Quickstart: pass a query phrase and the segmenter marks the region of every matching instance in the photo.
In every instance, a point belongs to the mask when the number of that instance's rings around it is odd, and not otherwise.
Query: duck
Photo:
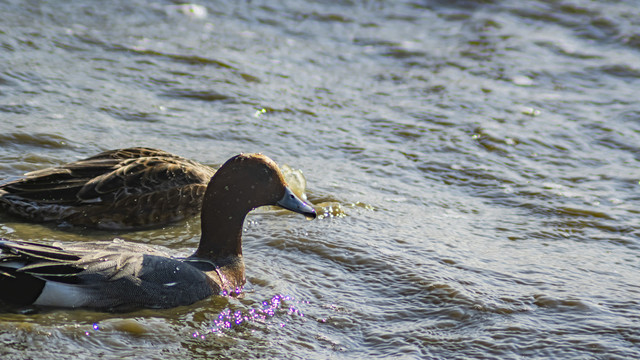
[[[127,231],[158,227],[192,218],[200,214],[202,200],[208,184],[216,170],[197,162],[162,150],[146,147],[133,147],[105,151],[90,157],[58,166],[30,172],[25,177],[0,185],[0,210],[33,222],[54,222],[65,227],[77,226],[115,231]],[[285,176],[297,196],[306,200],[305,194],[299,190],[304,182],[299,179],[301,175],[285,166]]]
[[[212,168],[166,151],[143,147],[133,147],[106,151],[90,157],[55,167],[29,172],[22,178],[0,185],[0,208],[9,213],[34,222],[55,222],[59,224],[107,230],[132,230],[156,227],[190,218],[200,213],[202,199],[209,181],[215,172]]]
[[[170,308],[191,304],[214,295],[236,296],[242,293],[245,282],[245,267],[242,251],[242,235],[244,219],[252,209],[265,205],[277,206],[303,215],[310,220],[317,216],[314,208],[294,194],[287,184],[277,164],[263,154],[239,154],[226,161],[211,178],[204,193],[201,212],[201,235],[198,247],[192,255],[182,258],[172,256],[168,251],[144,244],[128,242],[121,240],[44,244],[33,241],[0,239],[0,302],[10,306],[29,307],[85,308],[108,311],[120,311],[141,308]]]

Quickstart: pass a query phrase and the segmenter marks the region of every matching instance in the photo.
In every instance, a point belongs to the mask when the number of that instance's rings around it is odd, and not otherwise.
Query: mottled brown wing
[[[155,156],[156,157],[180,159],[185,159],[177,155],[169,153],[165,151],[149,148],[138,147],[134,148],[130,148],[109,150],[87,158],[55,167],[38,170],[26,173],[25,176],[30,177],[37,177],[52,174],[65,173],[72,170],[75,177],[86,177],[91,178],[101,174],[112,170],[125,160]]]
[[[41,203],[52,203],[64,205],[96,204],[114,201],[130,195],[138,195],[156,191],[161,191],[190,184],[206,184],[214,173],[213,169],[187,159],[163,151],[144,148],[132,148],[104,152],[93,157],[56,167],[28,173],[26,177],[0,186],[0,189],[10,194]],[[144,155],[155,155],[150,157]]]
[[[193,184],[163,191],[157,191],[137,196],[126,196],[112,203],[82,206],[82,211],[77,211],[65,217],[65,221],[73,224],[107,229],[118,230],[152,227],[185,219],[199,214],[206,189],[206,185],[198,184]]]
[[[207,184],[215,170],[203,165],[184,159],[150,157],[126,160],[120,164],[118,168],[87,181],[77,195],[78,201],[89,203],[121,200],[129,196],[135,196],[174,189],[194,184]]]
[[[87,168],[80,172],[74,172],[69,169],[63,167],[47,169],[28,174],[27,177],[2,185],[0,189],[7,193],[24,199],[41,203],[73,204],[78,202],[77,194],[86,184],[90,180],[97,174],[101,174],[113,170],[114,165],[106,166]]]

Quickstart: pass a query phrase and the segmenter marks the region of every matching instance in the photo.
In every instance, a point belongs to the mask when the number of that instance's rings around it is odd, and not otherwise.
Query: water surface
[[[312,222],[291,214],[260,210],[250,215],[245,223],[244,246],[248,283],[243,299],[215,297],[184,308],[109,314],[87,311],[52,310],[0,314],[0,355],[3,359],[116,358],[522,358],[605,359],[640,358],[639,198],[640,164],[640,107],[636,99],[640,82],[640,11],[634,2],[558,1],[208,1],[188,10],[168,1],[4,1],[0,2],[0,180],[11,180],[22,173],[82,158],[107,149],[134,146],[157,147],[214,166],[240,152],[263,152],[278,162],[304,171],[309,199],[326,207],[326,216]],[[178,256],[192,253],[199,239],[199,219],[160,229],[121,234],[26,223],[0,214],[0,237],[47,242],[122,238],[173,249]]]

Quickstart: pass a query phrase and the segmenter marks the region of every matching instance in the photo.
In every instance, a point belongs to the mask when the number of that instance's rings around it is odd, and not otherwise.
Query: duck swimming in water
[[[278,166],[269,158],[260,154],[241,154],[229,159],[213,176],[204,193],[201,214],[201,238],[197,250],[190,257],[179,259],[150,246],[122,241],[43,245],[38,243],[0,239],[0,301],[19,306],[31,305],[106,310],[124,310],[138,308],[167,308],[190,304],[215,294],[225,293],[239,293],[245,283],[245,267],[242,254],[242,229],[244,220],[249,211],[259,206],[274,205],[299,213],[308,218],[315,218],[315,210],[296,196],[288,187]]]
[[[183,220],[200,214],[203,197],[210,179],[215,172],[213,168],[165,151],[149,148],[137,147],[106,151],[91,157],[55,167],[29,172],[24,178],[0,185],[0,207],[7,212],[35,222],[50,222],[111,230],[128,230],[155,227]],[[290,181],[299,184],[294,173],[288,173]]]
[[[215,172],[212,168],[164,151],[148,148],[129,148],[107,151],[91,157],[60,166],[27,173],[25,177],[0,186],[0,207],[12,214],[37,222],[54,222],[113,230],[124,230],[157,226],[181,220],[199,214],[203,196],[208,182]]]

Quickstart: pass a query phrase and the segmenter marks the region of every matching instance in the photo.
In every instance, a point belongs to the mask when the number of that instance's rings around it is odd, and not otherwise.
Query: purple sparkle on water
[[[234,327],[239,326],[243,323],[258,322],[263,322],[272,317],[276,316],[284,301],[295,301],[294,298],[288,295],[281,295],[277,294],[268,300],[261,301],[259,307],[245,310],[237,310],[233,311],[228,308],[221,311],[213,320],[210,328],[207,329],[207,333],[218,334],[222,333],[224,329],[230,329]],[[286,307],[286,313],[291,316],[294,315],[304,316],[300,310],[293,305]],[[197,332],[192,335],[197,338],[199,337],[204,339],[204,335]],[[280,322],[278,324],[279,327],[285,327],[288,321]],[[308,300],[301,303],[309,304]]]

